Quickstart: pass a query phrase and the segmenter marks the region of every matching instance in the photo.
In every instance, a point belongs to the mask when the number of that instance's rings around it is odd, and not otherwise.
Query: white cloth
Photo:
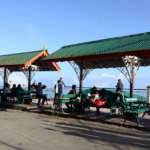
[[[98,99],[99,99],[99,94],[95,94],[95,100]]]
[[[55,88],[55,93],[58,94],[58,83],[56,83]]]

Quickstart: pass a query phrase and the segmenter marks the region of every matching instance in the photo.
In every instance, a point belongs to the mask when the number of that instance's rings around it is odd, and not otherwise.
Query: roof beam
[[[44,50],[37,55],[28,61],[24,64],[24,70],[26,70],[30,65],[41,57],[44,56],[48,56],[48,54],[46,50]]]

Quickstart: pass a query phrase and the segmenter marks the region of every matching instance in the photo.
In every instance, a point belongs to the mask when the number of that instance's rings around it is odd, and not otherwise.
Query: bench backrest
[[[77,95],[73,94],[66,94],[61,97],[63,98],[73,98]]]
[[[136,98],[124,98],[124,102],[127,103],[134,102],[138,102],[138,99]]]

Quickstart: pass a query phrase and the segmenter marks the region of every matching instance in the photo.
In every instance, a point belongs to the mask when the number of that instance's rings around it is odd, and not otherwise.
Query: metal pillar
[[[134,66],[133,65],[131,65],[130,72],[131,75],[130,75],[130,97],[133,97],[133,94],[134,94],[134,78],[135,78],[135,75],[134,75]],[[132,64],[135,62],[132,62]],[[133,61],[133,60],[132,60]]]
[[[37,67],[34,66],[33,68],[33,65],[32,65],[28,67],[28,69],[23,71],[23,72],[26,77],[28,84],[28,91],[30,91],[31,87],[31,82],[34,76],[35,76],[35,72],[38,70]]]
[[[147,103],[149,103],[150,105],[150,85],[148,86],[147,87]]]
[[[83,62],[81,62],[80,69],[80,73],[79,86],[79,93],[82,93],[82,89],[83,81]]]
[[[5,90],[5,83],[8,83],[7,72],[7,68],[4,68],[4,73],[3,86]]]
[[[28,70],[28,91],[30,91],[31,87],[31,67],[29,67]]]
[[[92,70],[93,69],[86,69],[84,68],[83,70],[83,63],[85,62],[81,61],[76,62],[74,61],[69,61],[69,63],[74,70],[77,76],[79,83],[79,92],[82,92],[82,89],[83,81]]]

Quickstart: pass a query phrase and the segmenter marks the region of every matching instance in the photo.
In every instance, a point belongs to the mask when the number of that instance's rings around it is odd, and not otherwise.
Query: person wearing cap
[[[124,87],[122,82],[121,79],[118,79],[118,81],[116,87],[116,100],[118,96],[120,97],[120,101],[124,100],[123,99],[123,91]]]

